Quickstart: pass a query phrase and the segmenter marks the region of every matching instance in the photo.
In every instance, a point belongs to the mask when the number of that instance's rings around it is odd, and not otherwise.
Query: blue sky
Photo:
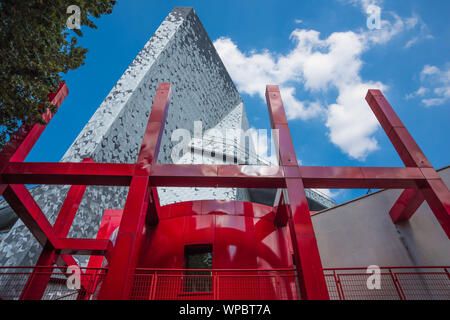
[[[446,0],[421,1],[333,0],[296,1],[241,0],[155,1],[119,0],[112,14],[96,20],[97,30],[83,29],[84,36],[79,43],[90,49],[84,66],[65,75],[70,93],[27,159],[27,161],[59,161],[72,142],[134,58],[174,6],[193,6],[242,95],[251,126],[258,129],[269,127],[266,105],[262,97],[266,84],[280,84],[298,157],[304,165],[365,166],[402,166],[402,163],[381,128],[376,123],[364,99],[367,88],[381,88],[411,133],[434,166],[440,168],[450,164],[450,146],[448,128],[450,117],[450,26],[448,22],[450,2]],[[381,7],[381,30],[370,30],[367,26],[367,6],[372,4]],[[367,190],[327,191],[339,202],[365,194]]]

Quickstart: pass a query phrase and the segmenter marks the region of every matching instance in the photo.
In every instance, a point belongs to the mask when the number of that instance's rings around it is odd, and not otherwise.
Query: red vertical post
[[[138,158],[135,175],[132,179],[118,233],[107,276],[99,294],[99,299],[128,299],[130,294],[134,273],[137,263],[143,229],[147,218],[151,189],[149,172],[151,165],[157,161],[160,144],[170,102],[171,91],[169,83],[161,83],[158,87],[152,107],[149,119]]]
[[[312,223],[309,209],[302,179],[298,167],[298,163],[288,125],[285,111],[278,86],[272,86],[268,85],[266,89],[266,97],[272,128],[278,130],[279,163],[283,168],[286,184],[286,192],[288,200],[289,226],[297,273],[302,299],[315,300],[328,300],[329,296],[317,243]]]
[[[405,190],[394,205],[390,212],[391,218],[396,222],[409,219],[421,204],[424,198],[427,201],[431,209],[447,235],[450,239],[450,192],[447,187],[410,134],[397,115],[380,90],[369,90],[366,99],[372,110],[404,163],[408,167],[416,167],[420,169],[426,180],[425,185],[417,187],[421,189],[415,192],[412,190]],[[421,195],[416,193],[423,193]]]

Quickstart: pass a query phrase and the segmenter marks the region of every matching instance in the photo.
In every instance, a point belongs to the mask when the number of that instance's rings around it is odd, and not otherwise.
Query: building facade
[[[158,178],[156,192],[160,204],[151,196],[144,201],[157,208],[153,215],[155,220],[137,223],[140,231],[124,232],[124,221],[134,211],[127,207],[133,184],[88,183],[63,244],[57,243],[50,251],[57,256],[73,255],[78,264],[85,269],[83,277],[95,277],[72,297],[83,299],[106,298],[155,299],[232,299],[365,298],[410,298],[408,291],[418,280],[426,289],[421,297],[440,299],[450,297],[450,280],[446,266],[450,265],[450,245],[442,220],[438,222],[433,214],[437,209],[422,205],[411,219],[401,224],[393,224],[389,211],[399,194],[396,190],[385,190],[339,206],[317,192],[302,187],[317,187],[323,178],[336,187],[365,186],[367,181],[377,187],[385,184],[398,189],[426,179],[409,170],[390,175],[391,169],[383,171],[383,175],[375,173],[371,179],[353,174],[351,180],[338,170],[331,170],[335,178],[324,178],[323,168],[310,168],[301,173],[288,145],[291,140],[288,130],[281,143],[286,150],[280,152],[280,176],[271,172],[264,181],[264,169],[273,168],[256,154],[251,141],[242,148],[241,144],[225,146],[222,141],[202,139],[200,147],[195,138],[195,122],[200,120],[204,131],[234,129],[249,130],[249,124],[242,100],[195,12],[190,8],[174,8],[113,88],[61,160],[62,164],[79,163],[88,158],[94,163],[129,164],[139,171],[150,125],[155,105],[161,102],[156,95],[171,89],[171,100],[163,120],[164,129],[159,136],[157,158],[150,166],[179,165],[188,171],[189,165],[202,164],[198,179],[216,165],[236,166],[241,172],[206,180],[202,186],[191,187],[190,183],[198,182],[193,175],[184,182],[171,183],[171,173]],[[19,220],[14,224],[14,210],[3,204],[0,214],[6,234],[0,244],[0,265],[4,267],[33,266],[43,260],[41,245],[29,231],[30,225]],[[37,282],[30,277],[15,281],[0,277],[0,298],[7,293],[23,297],[63,297],[65,293],[63,274],[47,277],[47,288],[37,285],[34,292],[19,293]],[[70,194],[69,188],[52,184],[34,187],[30,192],[50,224],[54,224]],[[416,274],[415,282],[400,282],[401,274],[389,268],[382,275],[389,276],[381,295],[375,295],[363,287],[367,279],[365,268],[373,265],[383,267],[405,267],[409,276]],[[273,127],[288,127],[278,90],[268,85],[267,97]],[[175,145],[171,134],[178,129],[185,129],[194,137],[188,145],[189,154],[173,164],[172,151]],[[73,249],[68,244],[70,239],[97,239],[92,245],[106,245],[101,249]],[[114,279],[127,276],[120,267],[127,258],[133,260],[132,281],[115,284]],[[132,251],[122,251],[127,233],[139,237]],[[357,272],[335,273],[351,267],[364,268]],[[448,185],[448,168],[441,171],[442,180]],[[56,260],[50,260],[45,266],[55,271]],[[353,280],[361,287],[357,293],[351,292]],[[13,175],[2,172],[3,178],[14,180]],[[440,268],[435,273],[424,269],[431,266]],[[10,189],[6,199],[10,205],[12,201]],[[236,177],[241,187],[231,186]],[[118,295],[106,294],[109,288]],[[351,279],[348,288],[344,279]],[[188,173],[178,171],[180,177]],[[133,171],[131,181],[137,176]]]

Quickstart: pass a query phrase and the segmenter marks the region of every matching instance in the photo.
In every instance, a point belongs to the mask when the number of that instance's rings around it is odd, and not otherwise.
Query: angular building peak
[[[92,157],[99,162],[135,162],[151,106],[158,84],[162,82],[171,82],[173,94],[166,125],[166,130],[162,144],[167,152],[171,149],[170,134],[177,128],[192,129],[194,121],[202,120],[204,130],[212,128],[243,102],[227,71],[199,19],[192,8],[176,7],[166,18],[115,85],[64,156],[62,161],[79,161],[87,157]],[[232,127],[249,128],[244,108],[241,108],[241,114],[235,123],[227,123]],[[159,162],[171,162],[167,153],[161,152]]]

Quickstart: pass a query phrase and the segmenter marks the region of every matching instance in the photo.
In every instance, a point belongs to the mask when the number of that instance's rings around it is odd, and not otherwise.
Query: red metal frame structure
[[[324,275],[304,188],[369,188],[406,189],[390,212],[394,222],[410,218],[423,200],[427,201],[446,234],[450,237],[450,192],[379,90],[369,90],[366,99],[406,166],[402,168],[358,167],[312,167],[298,166],[295,152],[278,86],[267,86],[266,96],[272,128],[279,130],[279,167],[227,165],[190,165],[156,164],[159,148],[170,101],[171,89],[169,83],[162,83],[158,87],[136,164],[95,163],[91,160],[86,160],[81,163],[27,163],[23,161],[45,127],[39,125],[24,126],[0,154],[0,192],[44,248],[37,264],[41,267],[50,267],[55,261],[59,265],[76,264],[71,254],[104,255],[109,261],[108,272],[99,295],[99,299],[129,299],[144,227],[158,224],[159,203],[156,186],[185,187],[284,188],[287,205],[278,206],[276,224],[289,226],[298,280],[302,299],[330,299]],[[104,239],[69,239],[67,233],[87,185],[120,186],[130,186],[115,245]],[[54,226],[50,224],[23,184],[73,184]],[[21,298],[40,298],[49,277],[30,277]],[[63,83],[58,91],[48,97],[58,107],[67,94],[67,87]],[[43,118],[49,121],[52,114],[46,114]]]

